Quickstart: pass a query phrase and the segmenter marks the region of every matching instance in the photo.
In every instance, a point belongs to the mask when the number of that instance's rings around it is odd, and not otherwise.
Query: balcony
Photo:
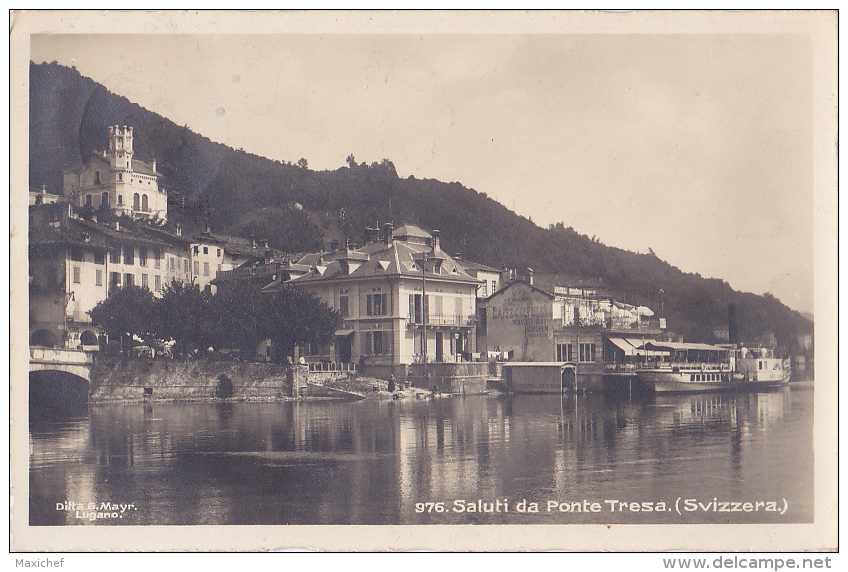
[[[66,314],[67,319],[77,323],[91,323],[91,318],[86,312],[82,311],[76,311],[68,310]]]
[[[586,328],[598,328],[617,331],[646,332],[660,331],[659,320],[654,318],[643,318],[638,321],[630,319],[614,318],[601,319],[596,317],[582,318],[577,322],[573,319],[554,320],[555,326],[563,328],[585,327]]]
[[[477,319],[475,315],[445,314],[434,314],[427,317],[427,327],[471,327],[476,325]],[[409,328],[417,328],[423,326],[420,315],[417,322],[412,316],[407,323]]]

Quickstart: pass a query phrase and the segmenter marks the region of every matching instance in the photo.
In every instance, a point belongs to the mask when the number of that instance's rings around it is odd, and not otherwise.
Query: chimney
[[[182,230],[181,225],[180,223],[176,223],[175,226],[175,231],[177,236],[182,236]]]
[[[384,241],[387,246],[391,244],[393,232],[393,224],[390,222],[383,225],[384,233]]]
[[[533,269],[528,267],[526,270],[527,274],[527,282],[529,285],[533,285]]]
[[[251,248],[256,248],[256,241],[254,235],[250,234],[252,235],[249,235],[249,240]]]
[[[153,159],[151,162],[151,168],[154,173],[156,172],[157,163],[156,159]]]
[[[120,221],[118,220],[116,220],[114,224],[115,229],[116,231],[120,231]]]
[[[262,242],[262,247],[266,250],[270,249],[269,248],[268,240],[266,239],[265,238]]]
[[[205,233],[207,234],[211,234],[211,226],[209,222],[207,222],[205,228]]]
[[[433,243],[433,250],[436,251],[441,250],[440,241],[440,231],[438,230],[434,230],[432,231]]]

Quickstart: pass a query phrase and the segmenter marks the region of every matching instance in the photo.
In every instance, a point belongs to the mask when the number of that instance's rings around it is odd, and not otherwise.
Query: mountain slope
[[[391,220],[397,224],[408,222],[442,230],[443,248],[466,258],[497,267],[533,268],[536,273],[560,274],[596,280],[607,288],[625,295],[628,302],[659,308],[661,288],[670,328],[692,340],[714,341],[713,330],[727,324],[727,305],[735,305],[742,339],[749,340],[770,329],[783,347],[791,347],[797,334],[812,334],[812,322],[773,298],[735,291],[725,282],[682,272],[651,254],[639,254],[607,246],[560,224],[544,229],[479,192],[455,182],[446,183],[430,179],[399,178],[390,160],[364,165],[350,157],[347,166],[331,171],[312,171],[303,159],[296,163],[275,161],[218,144],[112,93],[73,69],[54,64],[31,65],[30,150],[30,186],[61,192],[61,168],[79,165],[86,153],[107,147],[108,125],[125,124],[135,127],[135,151],[142,160],[156,158],[171,197],[170,218],[197,227],[209,220],[216,230],[267,237],[273,246],[290,251],[317,249],[323,240],[346,236],[361,242],[363,227]]]

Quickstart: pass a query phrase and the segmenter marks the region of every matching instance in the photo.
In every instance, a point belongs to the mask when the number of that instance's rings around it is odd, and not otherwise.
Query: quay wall
[[[278,399],[291,397],[293,384],[304,388],[309,384],[319,384],[336,377],[347,377],[345,372],[307,372],[305,367],[295,367],[290,370],[285,364],[258,362],[228,362],[205,360],[132,359],[96,363],[92,368],[90,386],[90,401],[103,401],[133,399],[209,399],[217,396],[220,375],[224,375],[232,381],[232,399]]]
[[[365,365],[362,370],[365,375],[381,379],[389,379],[393,374],[398,383],[408,386],[429,390],[435,388],[441,393],[464,394],[478,394],[487,392],[487,381],[489,377],[489,364],[485,362],[442,362],[438,363],[428,363],[425,368],[423,364]]]

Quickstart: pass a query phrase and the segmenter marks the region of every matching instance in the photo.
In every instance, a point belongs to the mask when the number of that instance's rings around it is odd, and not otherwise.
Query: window
[[[183,265],[185,274],[188,274],[190,269],[189,266],[189,261],[188,259],[184,259],[184,265]]]
[[[380,316],[387,315],[387,294],[369,294],[367,297],[367,305],[366,314],[369,316]]]
[[[421,310],[421,294],[409,294],[409,320],[414,324],[419,324],[423,323],[424,315]],[[430,296],[427,296],[424,302],[424,311],[429,313],[430,307]]]
[[[139,193],[135,193],[133,196],[133,210],[136,211],[140,210],[140,197]]]
[[[463,301],[461,297],[457,297],[455,300],[455,313],[460,321],[463,314]]]
[[[147,249],[145,248],[139,248],[139,262],[140,266],[145,267],[147,266]]]
[[[204,246],[203,249],[203,254],[208,254],[208,247]]]
[[[111,272],[110,275],[110,282],[112,287],[115,288],[120,288],[121,284],[121,274],[117,272]]]
[[[496,291],[497,286],[497,282],[494,280],[492,280],[491,283],[491,292],[493,295]]]
[[[117,179],[119,182],[122,181],[122,175],[123,174],[119,173],[118,172]]]
[[[144,273],[142,274],[141,275],[141,286],[144,288],[148,288],[148,275]]]
[[[222,256],[222,252],[220,248],[218,249],[217,250],[217,256],[220,257]]]
[[[107,192],[103,192],[101,196],[100,207],[104,208],[109,206],[109,196]]]
[[[85,206],[90,207],[92,207],[93,206],[92,195],[91,196],[90,194],[85,197]]]
[[[73,270],[73,283],[78,284],[82,283],[81,282],[81,272],[80,267],[74,265]]]
[[[134,265],[134,247],[124,247],[123,250],[124,260],[124,264],[130,265]]]
[[[342,317],[349,317],[349,298],[346,294],[339,297],[339,312]]]
[[[381,355],[387,352],[387,342],[388,338],[383,331],[372,331],[366,333],[366,353],[372,355]]]
[[[162,254],[161,250],[157,249],[154,249],[153,253],[154,261],[154,268],[159,269],[161,266],[161,262]]]
[[[99,265],[103,265],[105,262],[105,254],[102,252],[95,252],[94,255],[94,263]]]
[[[175,271],[175,257],[169,257],[170,270],[173,272]]]
[[[199,275],[199,261],[194,261],[194,275]]]
[[[579,343],[579,362],[595,362],[595,343]]]
[[[126,273],[124,276],[124,280],[125,286],[132,286],[134,283],[134,277],[132,274]]]
[[[209,266],[209,262],[204,262],[203,265],[203,272],[204,276],[208,276],[210,275],[209,272],[210,268]]]
[[[99,171],[95,171],[95,173],[94,184],[97,185],[101,184],[100,176],[100,172]]]
[[[556,360],[560,362],[573,362],[572,344],[557,344],[556,349]]]
[[[485,280],[481,287],[481,293],[483,297],[484,297],[488,296],[487,287],[487,282],[486,284]]]
[[[145,193],[143,196],[142,194],[141,206],[141,210],[145,211],[149,211],[149,206],[148,197]]]
[[[154,278],[154,285],[155,291],[160,291],[161,289],[161,279],[160,275],[155,275]]]
[[[123,199],[122,195],[119,194],[117,197],[117,204],[118,206],[122,206],[123,204]]]
[[[195,255],[199,254],[199,248],[198,246],[194,246],[193,250]]]
[[[103,271],[99,269],[96,269],[95,274],[95,285],[98,286],[102,286],[103,284]]]

